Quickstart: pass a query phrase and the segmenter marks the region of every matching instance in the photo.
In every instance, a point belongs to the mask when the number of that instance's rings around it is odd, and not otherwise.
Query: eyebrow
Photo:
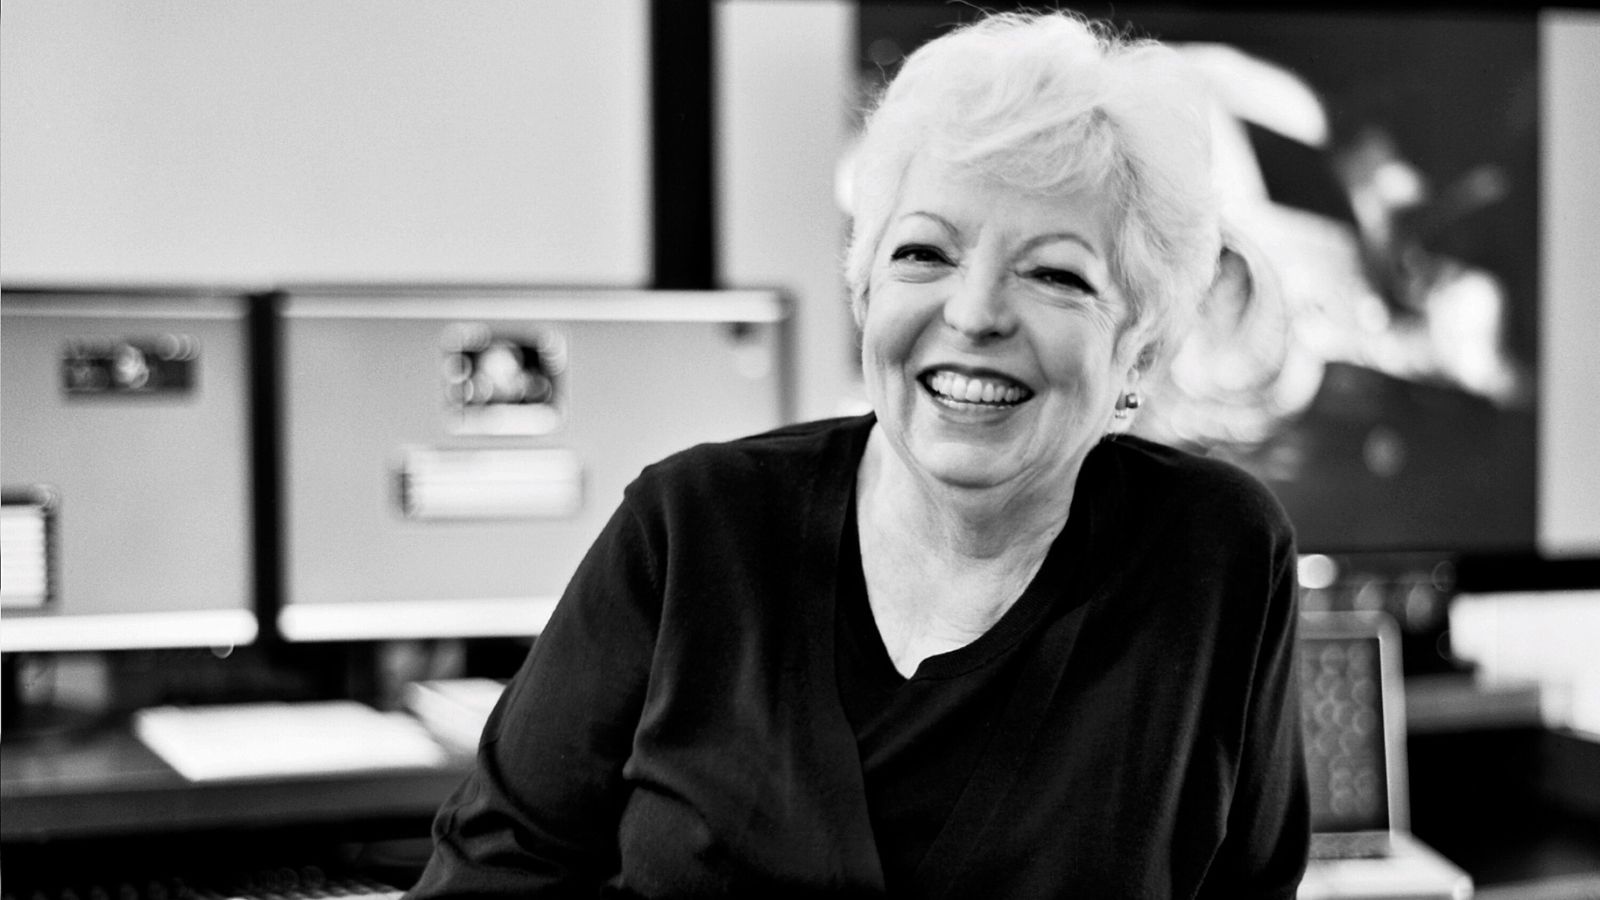
[[[1101,253],[1092,241],[1076,232],[1065,231],[1061,232],[1049,232],[1031,237],[1024,242],[1021,249],[1025,252],[1046,243],[1057,241],[1065,241],[1077,244],[1085,249],[1098,260],[1102,258]],[[898,222],[915,217],[925,218],[934,222],[952,234],[960,234],[960,230],[947,219],[937,213],[921,210],[911,210],[899,217]]]

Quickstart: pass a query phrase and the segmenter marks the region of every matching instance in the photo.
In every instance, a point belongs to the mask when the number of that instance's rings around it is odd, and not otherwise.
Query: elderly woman
[[[1296,560],[1289,525],[1267,492],[1239,471],[1113,431],[1138,405],[1138,385],[1162,342],[1217,282],[1224,252],[1209,190],[1203,102],[1170,50],[1118,40],[1067,15],[993,17],[928,44],[909,59],[867,125],[856,184],[858,207],[848,265],[873,415],[800,425],[726,444],[696,447],[647,469],[631,487],[486,727],[477,769],[438,815],[434,858],[410,897],[614,896],[1291,897],[1304,866],[1308,831],[1292,673]]]

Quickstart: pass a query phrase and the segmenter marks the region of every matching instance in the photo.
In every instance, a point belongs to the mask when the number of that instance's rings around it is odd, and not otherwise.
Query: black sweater
[[[696,447],[645,470],[580,566],[547,628],[488,722],[476,770],[440,810],[433,859],[409,898],[536,896],[881,896],[887,891],[875,833],[901,811],[869,807],[863,748],[841,701],[835,655],[840,555],[858,465],[872,417],[800,425],[733,443]],[[1030,588],[990,631],[965,648],[928,659],[913,680],[961,678],[984,711],[953,701],[951,722],[976,722],[981,739],[952,742],[967,775],[942,815],[918,867],[892,885],[896,897],[1292,897],[1304,864],[1309,829],[1293,678],[1295,555],[1287,519],[1266,490],[1238,470],[1137,439],[1120,438],[1095,447],[1080,473],[1069,521]],[[870,791],[877,805],[916,796],[902,777],[894,791]]]

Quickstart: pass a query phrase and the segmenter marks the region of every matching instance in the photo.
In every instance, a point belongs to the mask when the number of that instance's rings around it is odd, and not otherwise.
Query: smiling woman
[[[1296,694],[1291,688],[1296,558],[1290,526],[1269,492],[1240,470],[1121,433],[1160,349],[1211,291],[1248,288],[1224,243],[1210,184],[1205,103],[1175,54],[1150,42],[1124,42],[1068,14],[998,15],[929,43],[909,59],[869,120],[861,146],[848,272],[872,414],[807,424],[677,454],[644,471],[579,570],[526,663],[489,721],[475,773],[439,813],[434,858],[411,899],[458,896],[1294,897],[1310,841]]]
[[[865,386],[880,423],[869,440],[858,486],[863,539],[875,541],[864,554],[869,599],[897,669],[909,676],[924,657],[966,645],[999,618],[1032,578],[1067,519],[1078,473],[1088,452],[1110,428],[1116,396],[1130,389],[1138,375],[1140,332],[1123,331],[1129,308],[1109,272],[1113,216],[1106,197],[1085,190],[1056,195],[1030,193],[920,156],[907,174],[869,276],[871,302],[860,305]]]

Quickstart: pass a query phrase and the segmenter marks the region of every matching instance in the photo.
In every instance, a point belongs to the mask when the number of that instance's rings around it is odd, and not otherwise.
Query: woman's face
[[[1024,491],[1070,492],[1082,459],[1108,428],[1116,398],[1133,382],[1136,335],[1121,333],[1128,307],[1109,271],[1115,212],[1108,199],[1092,192],[1032,195],[986,179],[963,176],[921,156],[912,164],[873,261],[863,319],[863,366],[868,397],[898,454],[918,473],[956,487],[1010,487]]]

